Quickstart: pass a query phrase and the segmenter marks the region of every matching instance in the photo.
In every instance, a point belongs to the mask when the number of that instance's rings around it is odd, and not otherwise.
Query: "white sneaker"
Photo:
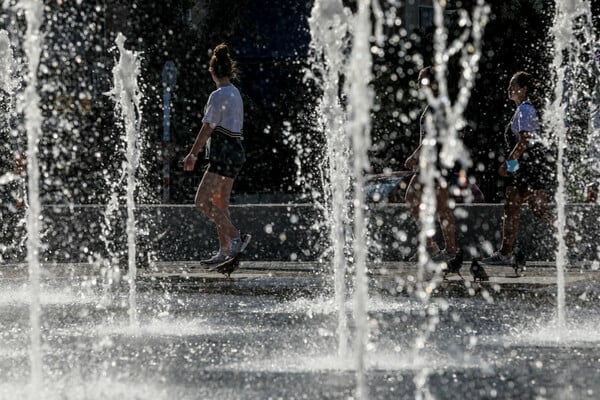
[[[208,265],[219,264],[223,262],[227,259],[227,254],[219,250],[216,254],[211,257],[211,258],[203,260],[200,261],[201,264]]]
[[[251,239],[251,234],[243,234],[239,237],[231,239],[230,244],[230,252],[227,258],[234,258],[239,254],[243,252],[248,245]]]
[[[250,234],[242,234],[241,237],[242,241],[242,245],[240,251],[240,252],[244,252],[246,248],[250,242],[252,237]]]

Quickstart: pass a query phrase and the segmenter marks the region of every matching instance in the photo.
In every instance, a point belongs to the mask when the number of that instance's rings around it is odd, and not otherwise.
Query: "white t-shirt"
[[[530,145],[540,141],[539,131],[540,127],[539,116],[534,106],[528,100],[521,103],[517,108],[511,122],[511,130],[517,139],[520,140],[520,132],[529,132],[531,135],[529,141]]]
[[[243,106],[243,102],[239,90],[233,85],[228,85],[217,89],[211,93],[205,108],[205,114],[202,120],[203,123],[208,123],[213,129],[218,126],[222,127],[231,132],[236,133],[243,133],[243,117],[244,113]]]

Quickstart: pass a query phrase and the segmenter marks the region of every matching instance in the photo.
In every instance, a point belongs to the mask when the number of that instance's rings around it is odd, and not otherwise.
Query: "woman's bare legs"
[[[229,179],[229,187],[224,187],[222,191],[214,194],[212,198],[212,202],[218,209],[222,211],[229,221],[231,221],[230,211],[229,210],[229,199],[233,180]],[[217,228],[217,230],[220,246],[220,250],[223,252],[229,251],[229,242],[230,238],[224,234],[223,230]]]
[[[196,193],[195,206],[208,218],[216,225],[221,251],[226,252],[230,251],[230,238],[240,237],[239,231],[231,222],[229,210],[229,203],[230,195],[233,184],[233,179],[206,171]]]
[[[521,192],[512,186],[507,188],[506,193],[506,200],[504,210],[502,234],[503,234],[502,243],[500,250],[501,254],[506,255],[511,253],[518,234],[519,222],[519,214],[522,204],[526,202],[529,206],[533,214],[552,229],[554,229],[554,216],[548,208],[547,194],[545,190],[532,190]]]
[[[410,181],[406,191],[405,197],[405,201],[408,206],[411,213],[415,221],[419,221],[420,206],[421,202],[422,190],[422,184],[418,180],[418,174],[414,174]],[[434,237],[427,236],[426,243],[426,248],[434,248],[434,249],[438,247],[433,238]]]
[[[553,229],[554,229],[554,223],[555,217],[552,212],[548,209],[548,202],[546,192],[545,190],[534,190],[527,198],[527,202],[533,214],[539,219],[547,225]]]
[[[443,188],[436,181],[436,192],[437,210],[444,240],[446,253],[451,254],[456,254],[455,228],[455,221],[453,211],[449,206],[449,190],[447,187]]]
[[[455,223],[453,211],[449,206],[449,190],[440,186],[439,182],[436,181],[435,185],[436,197],[436,208],[439,218],[445,245],[445,249],[447,253],[452,254],[456,253],[455,228]],[[409,208],[414,219],[418,221],[420,209],[422,192],[422,185],[418,180],[418,175],[414,175],[409,184],[405,197],[405,201]],[[428,236],[426,247],[433,248],[438,247],[433,238]]]
[[[519,224],[519,214],[521,206],[523,202],[523,197],[516,187],[510,186],[506,188],[506,198],[504,208],[502,231],[502,244],[499,252],[504,255],[511,254],[512,252],[514,243],[517,237]]]

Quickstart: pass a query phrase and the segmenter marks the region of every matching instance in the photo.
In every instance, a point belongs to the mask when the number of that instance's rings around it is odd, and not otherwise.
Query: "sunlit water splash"
[[[367,397],[365,352],[368,338],[366,309],[368,300],[368,291],[366,273],[367,232],[364,212],[365,204],[363,191],[364,175],[369,168],[367,151],[370,146],[370,113],[373,103],[373,94],[370,86],[372,61],[370,48],[371,26],[371,7],[378,9],[375,2],[365,0],[358,2],[358,9],[355,15],[339,1],[318,1],[314,4],[310,21],[312,45],[319,66],[317,70],[319,83],[323,91],[320,107],[321,124],[327,135],[327,155],[331,208],[330,212],[331,222],[330,238],[332,242],[335,295],[338,308],[338,356],[347,357],[347,342],[348,338],[345,308],[346,286],[346,250],[351,247],[355,273],[354,290],[355,297],[353,306],[356,329],[354,346],[357,380],[356,397],[363,399]],[[340,92],[348,98],[347,109],[343,108],[340,102]],[[352,239],[348,237],[347,232],[350,222],[354,222]],[[349,58],[347,50],[350,43],[352,49]],[[353,185],[354,199],[349,195]],[[341,77],[346,80],[342,86]]]
[[[357,379],[356,396],[359,400],[368,398],[368,389],[366,379],[366,354],[368,338],[368,325],[367,304],[369,300],[366,262],[367,248],[367,236],[365,214],[364,175],[370,168],[366,151],[371,147],[371,119],[370,115],[374,97],[373,91],[370,87],[372,62],[370,38],[372,29],[371,20],[371,0],[363,0],[358,2],[358,9],[354,24],[355,30],[353,38],[348,77],[346,84],[346,92],[349,98],[348,107],[349,117],[347,127],[347,134],[351,137],[353,160],[354,194],[353,214],[354,226],[353,249],[355,273],[354,302],[353,306],[356,329],[354,345],[354,349],[356,356],[356,373]]]
[[[556,259],[557,289],[557,324],[559,328],[565,328],[565,267],[567,260],[567,248],[565,243],[566,223],[565,205],[567,200],[566,195],[564,161],[565,163],[565,148],[567,144],[567,117],[566,110],[569,94],[567,82],[567,69],[577,55],[572,50],[571,43],[574,39],[573,32],[573,25],[583,3],[579,0],[556,0],[554,22],[551,30],[554,40],[553,50],[554,54],[552,67],[556,75],[553,100],[544,114],[547,124],[553,133],[557,149],[557,185],[555,197],[557,212],[555,224],[555,231],[557,244]]]
[[[338,354],[342,357],[346,355],[348,338],[345,303],[346,295],[346,232],[345,227],[348,223],[350,175],[348,159],[350,153],[349,141],[344,132],[345,112],[340,102],[339,93],[341,84],[340,79],[346,68],[347,58],[345,51],[348,45],[349,35],[349,10],[344,7],[341,0],[316,0],[309,21],[312,41],[311,46],[314,52],[317,80],[323,93],[319,103],[320,123],[325,133],[327,142],[326,152],[329,182],[324,184],[324,189],[330,191],[330,206],[325,206],[326,219],[330,221],[330,240],[332,247],[335,299],[338,306]]]
[[[6,96],[9,96],[18,89],[19,83],[15,75],[16,63],[14,57],[8,32],[4,30],[0,30],[0,89],[4,92]],[[3,106],[2,110],[7,116],[8,125],[11,126],[11,117],[13,114],[14,101],[10,98],[3,98]],[[18,175],[12,172],[4,172],[0,177],[0,185],[5,185],[21,179]]]
[[[435,168],[438,163],[446,168],[453,168],[457,161],[466,169],[470,164],[469,154],[457,132],[465,126],[463,114],[468,104],[477,73],[480,58],[483,33],[489,19],[490,9],[483,0],[479,0],[474,8],[471,16],[464,10],[460,10],[460,25],[464,29],[453,42],[448,43],[448,32],[444,25],[444,9],[439,2],[434,2],[434,20],[436,28],[434,37],[436,76],[438,84],[438,93],[434,95],[430,89],[425,91],[428,103],[434,112],[426,117],[426,133],[423,143],[423,150],[420,159],[419,181],[424,185],[423,205],[420,218],[421,226],[419,237],[419,282],[423,282],[425,273],[437,270],[436,266],[431,264],[426,251],[426,239],[435,234],[435,221],[436,201],[434,193],[435,180],[440,177],[440,171]],[[451,84],[460,88],[457,97],[453,102],[449,95],[447,78],[448,62],[453,57],[459,57],[461,70],[459,82]],[[427,291],[418,293],[421,298],[428,299]],[[439,156],[436,148],[438,143],[442,144]]]
[[[140,157],[140,145],[139,140],[141,129],[142,114],[141,105],[141,94],[138,84],[138,79],[140,72],[140,61],[137,53],[125,48],[126,37],[119,32],[115,41],[120,55],[118,62],[113,69],[113,77],[114,89],[110,92],[117,105],[117,109],[123,120],[125,130],[126,152],[127,165],[125,167],[127,179],[126,188],[126,197],[127,219],[126,227],[128,256],[128,279],[130,287],[129,298],[130,308],[129,313],[131,326],[137,326],[138,322],[137,313],[136,288],[136,232],[135,209],[136,172]]]
[[[18,81],[15,75],[16,64],[8,31],[0,30],[0,90],[2,90],[8,94],[12,94],[18,87]],[[10,108],[4,111],[11,111]]]
[[[9,37],[8,32],[4,30],[0,30],[0,89],[1,89],[7,92],[12,92],[12,81],[13,67],[14,59]]]
[[[591,182],[589,182],[588,192],[589,200],[599,204],[597,193],[595,194],[596,198],[594,201],[592,194],[590,197],[590,191],[598,190],[600,186],[600,164],[598,160],[600,156],[600,37],[594,34],[592,21],[591,4],[588,3],[585,12],[589,26],[586,29],[592,52],[589,68],[591,75],[594,79],[591,95],[589,99],[589,107],[590,111],[589,124],[588,146],[587,163],[589,167],[591,175]],[[600,247],[596,244],[595,251],[596,259],[600,258]]]
[[[323,95],[320,105],[321,123],[327,135],[331,198],[333,261],[336,279],[336,302],[339,308],[338,338],[345,341],[344,296],[345,254],[351,247],[356,277],[355,282],[355,299],[353,307],[356,324],[355,354],[357,369],[357,398],[366,398],[365,359],[368,334],[366,306],[368,302],[366,271],[367,239],[362,188],[365,173],[369,168],[366,150],[370,147],[370,113],[373,102],[373,94],[370,88],[371,70],[371,42],[374,35],[378,46],[384,46],[381,31],[383,14],[377,2],[365,1],[356,3],[358,10],[355,16],[339,2],[316,1],[310,21],[313,50],[316,54],[316,61],[323,61],[318,72]],[[446,165],[453,165],[457,159],[468,165],[468,157],[456,132],[464,125],[462,115],[470,97],[480,56],[481,40],[490,10],[483,1],[479,1],[471,19],[466,12],[461,11],[461,26],[465,27],[463,34],[448,46],[443,25],[443,8],[436,2],[436,49],[439,79],[442,84],[442,91],[436,98],[430,93],[427,99],[439,109],[435,116],[436,121],[442,121],[441,129],[428,129],[434,135],[425,139],[428,149],[421,162],[421,181],[425,184],[427,201],[424,208],[421,230],[419,296],[423,300],[427,300],[436,282],[427,282],[426,271],[440,267],[431,263],[425,252],[425,240],[433,232],[435,211],[434,180],[440,173],[434,169],[437,161],[436,143],[442,143],[441,161]],[[460,57],[462,68],[459,96],[454,103],[449,100],[445,75],[448,58],[456,55]],[[353,225],[353,237],[348,241],[345,231],[352,221]],[[340,94],[348,99],[346,108],[340,106]],[[340,90],[340,76],[345,78],[344,91]],[[347,197],[350,186],[354,189],[354,199]],[[340,342],[340,349],[345,349],[345,344]],[[352,52],[348,58],[348,45]]]
[[[427,89],[425,93],[429,105],[433,111],[426,116],[426,130],[419,162],[419,180],[423,186],[422,205],[419,218],[420,222],[418,256],[417,297],[424,302],[430,302],[431,296],[440,282],[442,266],[432,261],[426,249],[427,239],[435,234],[436,201],[435,190],[436,180],[441,177],[437,165],[452,169],[457,161],[466,169],[470,166],[469,156],[458,133],[465,125],[463,115],[469,101],[477,73],[481,52],[483,33],[489,19],[490,7],[482,0],[478,0],[471,15],[465,10],[459,10],[461,31],[452,42],[448,43],[448,32],[445,26],[444,15],[445,7],[439,2],[433,1],[435,30],[434,39],[434,63],[438,92],[434,93]],[[444,307],[444,302],[431,302],[429,306],[429,324],[417,338],[414,349],[415,353],[422,349],[430,334],[435,331],[439,318],[440,309]],[[426,384],[429,370],[424,367],[414,378],[416,390],[415,396],[419,399],[431,397]],[[447,79],[448,63],[452,57],[458,57],[461,70],[459,82],[449,83]],[[456,85],[459,89],[457,98],[451,99],[448,88],[449,84]],[[438,155],[438,144],[442,145]]]
[[[18,111],[23,113],[27,135],[27,203],[27,262],[29,267],[30,283],[30,359],[31,365],[30,388],[30,398],[37,399],[42,390],[43,382],[40,322],[41,318],[40,285],[40,260],[41,242],[40,238],[41,224],[41,206],[39,189],[40,181],[40,171],[38,159],[38,146],[42,131],[42,115],[40,107],[40,99],[37,89],[37,76],[42,47],[42,35],[40,30],[44,17],[44,6],[42,1],[36,0],[18,2],[17,7],[23,10],[27,25],[23,45],[28,64],[24,91],[18,98]]]

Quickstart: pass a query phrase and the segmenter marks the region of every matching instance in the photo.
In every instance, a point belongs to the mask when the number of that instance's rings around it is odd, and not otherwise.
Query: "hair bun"
[[[231,59],[228,46],[224,43],[221,43],[214,48],[212,56],[209,64],[211,68],[219,78],[226,77],[236,77],[236,63]]]
[[[223,44],[221,44],[217,46],[214,51],[216,57],[220,58],[223,57],[228,57],[229,55],[229,51],[227,45]]]

